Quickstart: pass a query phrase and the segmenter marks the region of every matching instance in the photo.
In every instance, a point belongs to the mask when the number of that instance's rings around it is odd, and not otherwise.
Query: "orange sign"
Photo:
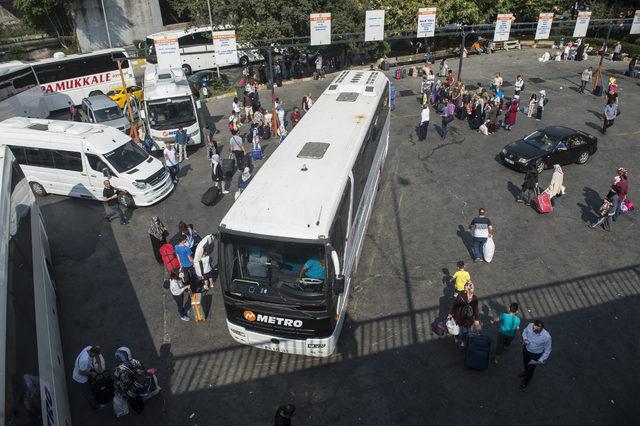
[[[245,310],[243,314],[245,320],[250,321],[252,322],[256,320],[256,316],[253,312],[249,310]]]

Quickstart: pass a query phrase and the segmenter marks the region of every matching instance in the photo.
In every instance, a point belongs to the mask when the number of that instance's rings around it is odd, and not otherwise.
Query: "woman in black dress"
[[[165,226],[157,216],[153,216],[151,221],[151,225],[148,230],[154,255],[156,259],[159,264],[163,264],[162,257],[160,254],[159,250],[162,245],[167,243],[166,238],[168,236],[168,232]]]

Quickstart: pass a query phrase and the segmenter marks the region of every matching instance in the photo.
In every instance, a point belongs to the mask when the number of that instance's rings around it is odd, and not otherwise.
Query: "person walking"
[[[519,96],[524,89],[525,82],[524,81],[522,75],[517,75],[517,76],[516,80],[514,84],[515,90],[515,95],[517,95]]]
[[[292,404],[288,404],[282,405],[277,409],[274,419],[274,426],[291,426],[291,418],[295,413],[296,407]]]
[[[117,364],[113,372],[115,393],[126,400],[131,409],[138,415],[142,413],[144,409],[144,402],[142,396],[138,393],[144,386],[146,368],[137,359],[133,358],[130,349],[126,347],[121,347],[116,350],[115,356]]]
[[[430,118],[430,111],[428,103],[423,105],[421,113],[421,119],[419,127],[419,140],[422,141],[426,140]]]
[[[528,106],[527,117],[530,118],[533,116],[534,112],[536,112],[537,104],[537,96],[535,93],[531,95]]]
[[[167,243],[166,238],[168,236],[168,232],[165,226],[162,222],[157,216],[153,216],[151,220],[151,224],[148,230],[153,252],[156,259],[159,264],[163,264],[162,256],[159,251],[161,246]]]
[[[215,186],[224,194],[228,194],[230,192],[225,188],[224,181],[224,176],[220,162],[220,158],[218,154],[216,154],[211,157],[211,176]]]
[[[581,74],[581,84],[579,90],[578,88],[578,93],[579,93],[583,94],[587,84],[588,83],[592,81],[593,74],[592,70],[593,71],[591,66],[587,67],[589,68],[584,69],[582,73]]]
[[[613,101],[608,101],[604,109],[603,120],[604,120],[602,129],[602,133],[606,135],[606,130],[613,125],[618,111],[617,106]]]
[[[214,138],[214,132],[210,128],[208,123],[202,129],[202,136],[207,148],[207,159],[210,160],[211,156],[219,153],[217,144]]]
[[[454,341],[460,344],[461,347],[465,347],[468,334],[472,331],[472,326],[479,332],[481,327],[479,321],[478,298],[474,294],[474,286],[473,282],[469,281],[465,285],[464,292],[459,293],[454,300],[454,302],[449,314],[460,328],[460,334],[454,337]],[[458,337],[462,337],[460,341],[458,341]]]
[[[536,112],[536,120],[539,121],[542,119],[544,108],[546,105],[546,91],[544,90],[540,90],[538,100]]]
[[[188,160],[187,150],[187,146],[188,136],[186,130],[183,129],[183,126],[179,126],[179,128],[175,136],[175,139],[178,146],[178,150],[179,162],[181,162],[184,160]]]
[[[483,249],[484,245],[488,238],[493,236],[494,230],[490,219],[486,217],[486,212],[484,208],[480,208],[478,212],[478,217],[474,218],[468,228],[472,231],[473,241],[472,251],[474,262],[484,261]]]
[[[188,290],[190,286],[184,285],[183,280],[179,276],[179,275],[176,271],[172,271],[170,276],[169,285],[172,296],[177,307],[178,313],[180,317],[183,321],[190,321],[190,317],[188,315],[188,311],[191,304],[188,300],[186,305],[184,299],[184,292]]]
[[[163,154],[165,161],[165,165],[169,172],[171,178],[174,184],[177,184],[179,179],[178,177],[179,167],[178,157],[174,145],[169,142],[165,142],[165,149],[163,150]]]
[[[523,203],[528,206],[531,202],[535,194],[535,191],[539,184],[538,179],[538,172],[536,166],[532,163],[527,169],[521,189],[520,193],[516,199],[517,202]]]
[[[504,128],[509,131],[510,131],[515,124],[517,119],[517,115],[519,111],[519,95],[514,95],[514,96],[511,102],[507,113],[504,122]]]
[[[471,281],[470,273],[466,271],[464,262],[461,260],[457,262],[457,271],[453,274],[452,279],[454,283],[454,298],[458,296],[458,294],[463,292],[466,284]]]
[[[234,97],[232,104],[232,108],[233,114],[237,118],[238,122],[238,126],[242,125],[241,124],[240,122],[241,112],[241,108],[240,103],[238,99],[238,97]]]
[[[518,376],[522,378],[520,389],[526,389],[533,376],[537,365],[544,365],[548,359],[552,350],[552,338],[548,331],[544,329],[544,324],[542,320],[535,320],[533,323],[529,323],[522,332],[523,352],[523,357],[524,371]]]
[[[103,356],[102,358],[100,346],[95,345],[91,345],[84,348],[75,359],[72,378],[82,394],[88,402],[92,409],[103,408],[97,401],[91,389],[90,383],[90,379],[103,372],[105,368]]]
[[[448,126],[451,121],[453,121],[455,108],[453,104],[447,101],[442,115],[441,114],[442,120],[441,124],[442,126],[442,139],[446,139],[448,132]]]
[[[104,219],[110,222],[114,216],[118,216],[120,220],[120,224],[123,225],[128,224],[127,220],[124,213],[121,208],[118,200],[118,196],[120,192],[127,192],[126,189],[122,189],[114,188],[110,183],[109,179],[105,179],[103,183],[104,184],[103,195],[103,200],[106,204],[108,211]]]
[[[564,195],[565,191],[565,188],[563,184],[563,170],[559,164],[553,164],[554,170],[549,186],[544,190],[550,195],[552,205],[555,205],[555,199],[559,196]]]
[[[245,114],[244,121],[245,122],[251,122],[253,113],[253,100],[247,90],[244,91],[243,106]]]
[[[232,135],[229,141],[230,147],[230,151],[234,154],[236,161],[236,166],[239,171],[242,171],[244,168],[244,158],[247,153],[243,143],[242,137],[238,133],[237,131],[232,131]]]
[[[505,349],[509,347],[519,329],[521,320],[517,315],[519,308],[518,304],[514,302],[510,304],[509,311],[506,313],[499,314],[491,323],[499,323],[499,326],[496,343],[496,350],[495,355],[492,361],[494,366],[498,365],[500,356],[504,351]]]
[[[302,116],[298,107],[294,107],[293,111],[290,114],[290,119],[292,124],[292,128],[294,128],[298,123],[301,120]]]
[[[612,219],[613,221],[617,221],[617,217],[622,213],[622,205],[626,199],[628,192],[628,173],[627,169],[622,167],[617,169],[617,175],[614,179],[609,194],[613,196],[617,195],[617,201]]]

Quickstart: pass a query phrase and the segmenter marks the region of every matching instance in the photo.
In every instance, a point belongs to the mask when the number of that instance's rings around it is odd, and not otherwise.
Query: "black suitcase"
[[[209,206],[213,206],[218,200],[220,193],[219,188],[215,186],[210,188],[202,195],[201,202],[205,205]]]
[[[233,176],[236,170],[235,158],[226,158],[224,159],[223,159],[221,164],[223,173],[224,176],[229,177]]]
[[[114,396],[114,384],[113,380],[111,376],[108,372],[104,372],[90,379],[90,389],[96,400],[100,404],[106,404],[113,400]]]
[[[488,368],[490,355],[491,341],[491,337],[484,335],[469,335],[467,342],[467,348],[465,354],[465,359],[464,363],[467,368],[478,370],[484,370]]]
[[[270,123],[262,126],[262,138],[266,140],[271,138],[271,126],[270,128],[271,123]]]

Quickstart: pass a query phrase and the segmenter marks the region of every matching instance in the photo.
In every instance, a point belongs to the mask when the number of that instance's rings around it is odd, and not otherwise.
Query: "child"
[[[511,344],[519,329],[520,319],[516,314],[518,313],[519,307],[517,303],[511,303],[508,313],[503,313],[493,320],[491,320],[491,323],[499,322],[500,324],[498,332],[495,357],[493,359],[493,363],[496,367],[498,364],[498,359],[502,352]]]
[[[537,108],[537,96],[536,94],[532,94],[530,98],[528,108],[527,115],[530,119],[532,117]]]
[[[213,286],[213,276],[211,264],[211,260],[208,253],[205,250],[201,259],[202,272],[202,276],[204,285],[204,289],[207,290]]]
[[[471,281],[470,274],[466,271],[464,269],[465,266],[463,261],[461,260],[457,262],[457,266],[458,270],[453,274],[452,279],[454,281],[455,291],[453,297],[457,297],[459,293],[464,291],[465,285],[467,282]]]

